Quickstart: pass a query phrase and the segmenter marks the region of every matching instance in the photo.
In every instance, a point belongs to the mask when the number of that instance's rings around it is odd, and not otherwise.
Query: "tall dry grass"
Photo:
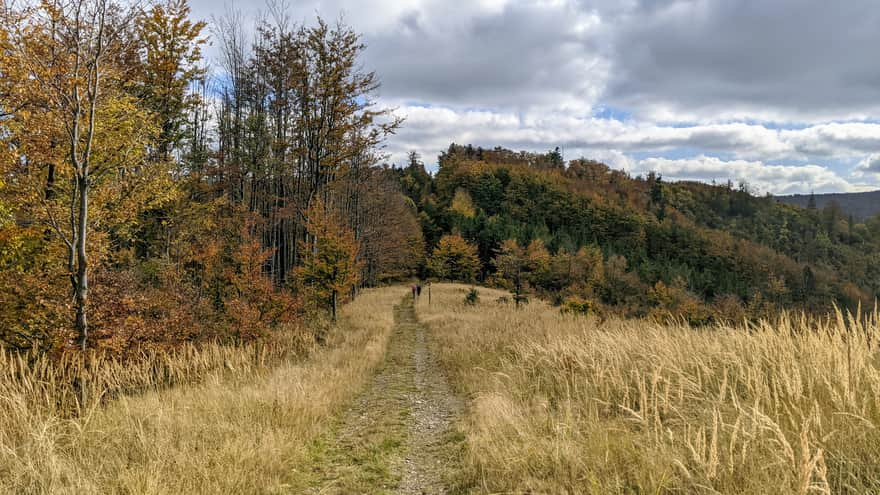
[[[482,302],[473,308],[464,304],[464,286],[434,285],[431,305],[420,304],[418,317],[429,325],[439,354],[455,385],[471,399],[463,429],[469,444],[465,477],[477,492],[494,493],[673,493],[880,493],[880,334],[878,312],[851,318],[839,314],[827,320],[807,320],[781,315],[778,321],[749,326],[720,326],[699,329],[638,320],[607,320],[567,316],[537,301],[520,310],[495,301],[503,293],[480,288]]]
[[[149,494],[212,493],[281,493],[297,475],[296,468],[311,440],[323,430],[330,416],[361,388],[381,359],[393,322],[392,307],[404,293],[398,289],[365,291],[360,298],[343,309],[338,326],[329,333],[326,344],[305,358],[300,335],[293,333],[279,347],[266,348],[254,346],[235,348],[216,346],[189,350],[171,357],[151,354],[123,365],[110,361],[94,362],[84,369],[77,362],[56,368],[41,360],[34,367],[6,354],[0,361],[0,493],[126,493]],[[86,407],[79,405],[77,388],[69,386],[71,376],[86,375],[90,390],[103,392],[104,400],[90,400]]]

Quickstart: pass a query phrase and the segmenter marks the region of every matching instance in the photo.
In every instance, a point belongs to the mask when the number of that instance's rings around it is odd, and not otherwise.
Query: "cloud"
[[[762,124],[730,123],[723,124],[669,125],[591,117],[580,118],[558,113],[543,115],[485,110],[454,109],[449,107],[404,105],[397,109],[397,114],[407,119],[400,136],[409,137],[412,143],[428,140],[434,136],[444,142],[454,141],[488,145],[494,143],[517,147],[544,149],[559,146],[582,149],[615,149],[633,152],[655,152],[686,149],[707,153],[722,153],[750,159],[805,161],[812,157],[859,159],[872,150],[880,149],[880,123],[839,123],[821,124],[792,130],[772,128]]]
[[[683,159],[651,158],[639,161],[631,172],[641,172],[654,171],[660,173],[664,178],[674,180],[692,180],[723,183],[731,179],[734,183],[746,183],[753,192],[761,193],[784,194],[810,192],[844,192],[870,190],[871,187],[861,184],[853,184],[826,167],[812,164],[804,165],[770,165],[759,161],[731,160],[727,161],[714,157],[702,155],[691,158]]]
[[[643,1],[614,29],[611,78],[607,99],[657,119],[681,120],[748,119],[786,121],[859,119],[875,115],[880,107],[880,65],[873,63],[875,48],[880,42],[880,10],[874,0],[850,0],[846,2],[828,2],[824,0],[686,0],[662,2]]]
[[[288,11],[292,21],[309,24],[313,22],[316,14],[331,20],[340,16],[358,32],[368,47],[362,59],[365,68],[377,71],[382,82],[381,95],[396,102],[419,102],[477,108],[536,109],[588,113],[604,89],[608,63],[599,46],[606,37],[598,35],[603,28],[599,13],[572,1],[526,1],[480,0],[461,7],[439,0],[366,0],[362,2],[306,0],[292,3]],[[197,16],[207,18],[223,13],[212,1],[194,0],[193,7]],[[257,10],[249,6],[245,18],[257,18]]]
[[[820,0],[739,0],[478,0],[462,8],[442,0],[301,0],[288,5],[291,20],[310,24],[316,14],[332,20],[341,14],[369,45],[362,59],[364,69],[377,71],[382,84],[379,101],[408,119],[387,145],[392,160],[401,164],[407,150],[419,150],[429,162],[451,142],[539,151],[561,146],[569,159],[583,154],[634,170],[643,162],[668,166],[682,159],[708,173],[711,159],[731,165],[727,179],[745,171],[762,171],[761,186],[773,191],[837,187],[848,190],[863,187],[858,180],[880,183],[880,175],[864,163],[880,149],[880,65],[873,63],[873,47],[880,43],[880,8],[871,0],[837,3]],[[197,17],[222,16],[223,9],[210,0],[192,0]],[[258,17],[252,4],[240,3],[248,20]],[[595,117],[609,107],[614,118]],[[748,169],[743,164],[784,169]]]
[[[872,153],[859,162],[855,172],[855,175],[862,177],[871,175],[880,176],[880,153]]]
[[[829,156],[862,154],[880,149],[880,124],[874,123],[831,123],[814,125],[800,130],[784,131],[780,133],[781,138],[790,144],[794,151],[804,156]]]
[[[432,6],[413,12],[387,31],[364,36],[369,48],[364,62],[381,74],[383,83],[382,94],[404,102],[429,102],[434,104],[476,108],[503,108],[513,111],[536,109],[588,114],[604,89],[604,82],[607,78],[607,60],[600,55],[592,34],[600,29],[601,19],[594,13],[581,11],[566,2],[515,2],[491,9],[481,8],[448,9],[448,3],[441,8]]]
[[[429,163],[452,142],[467,143],[489,147],[499,145],[518,150],[545,151],[556,146],[562,147],[568,159],[583,156],[603,161],[612,167],[636,174],[657,171],[672,180],[687,180],[748,182],[755,190],[774,194],[866,190],[877,184],[879,177],[868,177],[857,172],[865,166],[858,166],[852,178],[847,178],[845,163],[864,158],[864,149],[871,140],[880,137],[880,124],[838,124],[813,126],[796,130],[778,130],[755,124],[712,124],[681,127],[592,118],[581,119],[559,115],[536,118],[512,113],[417,106],[398,107],[397,113],[407,118],[404,126],[389,148],[393,162],[403,163],[406,151],[417,149]],[[843,163],[838,170],[804,160],[810,155],[806,151],[816,152],[826,157],[833,156]],[[688,149],[689,156],[670,158],[662,155]],[[729,160],[709,154],[720,151],[732,156]],[[785,164],[772,163],[780,160],[790,160]],[[866,178],[870,183],[853,179]],[[877,161],[880,172],[880,153]]]

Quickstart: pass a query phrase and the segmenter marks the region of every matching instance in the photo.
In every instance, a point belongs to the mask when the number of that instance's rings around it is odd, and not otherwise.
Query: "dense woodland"
[[[439,157],[439,171],[431,176],[415,151],[403,168],[386,165],[382,144],[403,122],[372,101],[380,80],[359,65],[364,46],[358,35],[343,23],[294,24],[281,9],[270,8],[253,36],[246,35],[236,13],[220,21],[214,34],[223,62],[211,77],[201,53],[209,34],[205,23],[191,18],[186,0],[169,0],[144,8],[106,0],[45,1],[4,6],[0,31],[0,287],[0,341],[6,348],[56,353],[76,349],[100,349],[120,355],[145,347],[167,348],[186,341],[252,341],[312,314],[334,316],[339,303],[356,296],[357,288],[414,277],[472,281],[508,288],[517,306],[537,294],[571,312],[684,317],[692,323],[766,316],[781,307],[813,311],[872,304],[880,292],[880,217],[856,222],[835,206],[799,208],[750,194],[746,186],[666,183],[659,176],[633,177],[586,158],[565,162],[558,151],[541,154],[453,145]]]
[[[424,249],[417,218],[391,171],[379,166],[381,144],[401,123],[386,110],[376,107],[371,96],[380,83],[375,75],[362,69],[358,58],[365,47],[350,27],[318,20],[306,26],[292,24],[281,9],[270,9],[252,38],[245,39],[240,19],[232,13],[216,28],[224,65],[210,77],[201,53],[209,34],[205,23],[192,19],[185,0],[168,0],[145,8],[106,0],[43,1],[4,5],[0,30],[0,108],[2,112],[0,180],[0,340],[7,348],[59,352],[73,348],[100,349],[121,354],[143,347],[168,347],[185,341],[239,341],[256,339],[307,314],[330,313],[359,286],[410,275]]]
[[[415,153],[407,166],[397,171],[403,189],[417,206],[426,244],[432,255],[425,272],[441,278],[476,279],[510,289],[517,304],[534,292],[574,312],[619,313],[634,316],[685,316],[693,325],[726,319],[756,318],[772,315],[782,308],[822,313],[837,305],[847,308],[872,307],[880,292],[880,216],[858,223],[836,206],[799,208],[751,194],[745,184],[712,185],[688,182],[667,183],[659,176],[635,177],[583,158],[565,163],[558,150],[542,154],[452,145],[439,158],[439,172],[431,177]]]

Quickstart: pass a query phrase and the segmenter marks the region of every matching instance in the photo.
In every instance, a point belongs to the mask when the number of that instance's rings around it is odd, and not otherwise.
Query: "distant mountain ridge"
[[[815,194],[814,196],[817,209],[821,209],[833,202],[837,203],[846,215],[850,214],[858,221],[864,220],[880,213],[880,190],[875,191],[851,193],[835,193]],[[806,208],[808,206],[810,194],[795,194],[797,195],[778,196],[774,196],[777,201]]]

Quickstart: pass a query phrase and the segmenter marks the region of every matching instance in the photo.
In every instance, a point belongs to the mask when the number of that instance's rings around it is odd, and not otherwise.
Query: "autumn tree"
[[[474,281],[481,267],[476,247],[468,242],[459,234],[444,235],[439,241],[437,247],[433,250],[430,262],[432,273],[440,279],[457,280],[468,282]]]
[[[201,34],[207,24],[201,21],[197,22],[190,19],[190,8],[186,0],[165,0],[139,15],[137,21],[138,38],[140,46],[141,73],[137,86],[143,102],[157,116],[160,133],[154,148],[157,159],[169,160],[171,151],[180,144],[186,135],[184,127],[189,110],[198,104],[199,95],[190,91],[191,84],[204,76],[205,70],[201,64],[201,48],[207,41]]]
[[[511,290],[515,302],[517,307],[528,298],[524,295],[524,284],[528,274],[530,263],[526,251],[519,246],[518,242],[514,239],[508,239],[502,243],[498,253],[493,262],[499,276],[503,279],[508,281],[512,285]]]
[[[313,296],[335,313],[337,303],[358,285],[406,277],[424,264],[424,246],[415,204],[401,192],[393,173],[381,167],[383,140],[401,124],[392,110],[375,105],[376,75],[361,68],[361,37],[342,23],[292,24],[280,4],[273,4],[249,46],[238,21],[222,23],[218,38],[227,74],[208,85],[201,60],[204,23],[193,20],[185,0],[167,0],[129,5],[112,0],[36,1],[3,5],[0,21],[0,285],[11,288],[0,293],[0,345],[61,351],[74,343],[116,353],[153,343],[175,345],[183,341],[220,336],[256,337],[297,313],[299,301]],[[75,326],[66,322],[73,307]]]
[[[362,269],[361,283],[370,286],[389,281],[407,278],[417,271],[424,263],[424,243],[422,230],[416,215],[416,208],[410,199],[401,192],[391,170],[379,169],[369,169],[363,173],[368,176],[362,182],[361,189],[358,193],[360,208],[354,213],[357,217],[358,238],[361,248],[359,252]]]
[[[317,197],[308,210],[308,225],[309,241],[304,241],[301,249],[305,253],[303,265],[296,270],[301,284],[310,290],[319,305],[326,305],[330,311],[332,319],[336,320],[340,296],[345,294],[359,281],[358,244],[353,233],[344,223],[337,212]]]
[[[145,184],[163,180],[161,173],[143,168],[144,151],[154,135],[154,121],[125,90],[131,78],[130,68],[120,62],[130,59],[133,41],[129,35],[137,11],[108,0],[78,0],[63,3],[47,2],[6,9],[3,13],[4,47],[0,69],[3,76],[3,107],[11,110],[11,119],[5,122],[5,140],[17,157],[7,172],[16,177],[24,208],[20,213],[44,224],[66,248],[66,268],[73,296],[76,329],[81,347],[88,346],[89,277],[94,245],[106,245],[114,225],[122,227],[147,200],[142,194],[155,194]]]
[[[390,110],[375,105],[374,94],[379,85],[376,75],[361,68],[360,58],[365,46],[357,34],[341,22],[331,25],[320,19],[312,26],[293,24],[283,10],[271,7],[269,14],[257,29],[256,41],[251,48],[245,45],[238,18],[233,15],[222,22],[218,33],[228,78],[221,90],[221,104],[218,115],[217,160],[213,180],[232,203],[258,213],[265,219],[260,236],[273,255],[265,267],[277,286],[286,286],[290,275],[306,254],[299,249],[311,237],[307,227],[309,207],[317,197],[325,204],[332,204],[359,241],[367,230],[361,212],[366,201],[364,185],[372,179],[369,169],[376,167],[381,158],[379,148],[386,137],[397,129],[401,121]]]
[[[208,159],[206,125],[209,118],[206,107],[207,89],[201,51],[206,40],[202,35],[206,23],[190,20],[190,8],[186,0],[165,0],[154,4],[138,15],[135,30],[136,43],[135,78],[130,91],[139,98],[140,104],[154,115],[158,128],[158,136],[149,146],[151,162],[163,167],[171,167],[181,189],[188,191],[188,195],[180,194],[178,200],[161,208],[144,212],[140,220],[137,235],[137,255],[142,258],[157,255],[169,258],[172,238],[185,228],[184,224],[193,211],[191,198],[205,187],[200,183],[202,169]],[[172,154],[176,151],[180,153],[180,160],[174,160]]]

